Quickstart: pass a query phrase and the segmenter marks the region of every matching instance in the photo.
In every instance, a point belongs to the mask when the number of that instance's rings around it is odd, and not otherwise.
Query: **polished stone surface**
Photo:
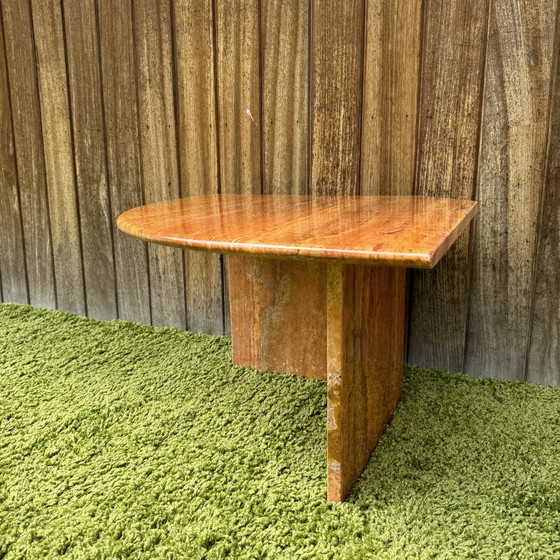
[[[118,226],[122,231],[144,240],[174,246],[225,253],[234,252],[272,257],[299,258],[344,259],[348,262],[424,268],[432,268],[476,214],[476,201],[417,196],[320,196],[223,194],[191,197],[139,207],[123,213],[118,220]]]

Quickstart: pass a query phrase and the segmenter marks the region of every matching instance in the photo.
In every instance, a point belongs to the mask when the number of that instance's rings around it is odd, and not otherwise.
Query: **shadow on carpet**
[[[560,559],[560,390],[407,367],[402,400],[364,475],[345,504],[326,504],[325,383],[231,366],[230,340],[117,321],[103,322],[17,304],[1,304],[0,315],[0,557],[5,559],[86,558],[214,558],[256,559],[481,558]]]

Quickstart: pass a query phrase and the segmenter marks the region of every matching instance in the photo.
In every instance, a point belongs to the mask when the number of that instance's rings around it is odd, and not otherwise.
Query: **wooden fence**
[[[143,203],[209,192],[423,194],[477,199],[480,203],[476,224],[434,271],[410,273],[409,284],[408,363],[495,377],[560,385],[560,66],[559,0],[30,0],[0,0],[0,269],[2,298],[106,319],[118,318],[213,333],[228,332],[227,294],[221,257],[147,245],[119,233],[114,226],[118,213]]]

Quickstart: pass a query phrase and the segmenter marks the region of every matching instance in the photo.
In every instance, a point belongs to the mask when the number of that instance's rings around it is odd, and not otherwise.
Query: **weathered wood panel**
[[[182,197],[220,192],[218,161],[218,142],[216,108],[216,90],[213,13],[211,0],[179,0],[174,2],[175,60],[177,87],[179,166]],[[190,331],[221,334],[224,330],[222,273],[222,261],[220,256],[199,252],[185,252],[187,324]]]
[[[560,257],[560,74],[560,18],[558,16],[555,52],[556,57],[554,69],[552,96],[550,111],[549,144],[543,198],[539,223],[539,241],[536,255],[535,284],[530,343],[527,360],[526,379],[531,382],[560,386],[560,275],[559,271]]]
[[[27,282],[24,244],[22,230],[22,225],[15,154],[15,148],[7,73],[3,31],[0,25],[0,237],[1,241],[0,258],[0,269],[8,272],[4,277],[1,294],[4,301],[28,301]]]
[[[56,282],[57,304],[60,309],[83,315],[87,313],[85,298],[81,240],[74,164],[73,141],[71,128],[66,65],[66,58],[61,6],[56,0],[32,0],[32,13],[37,62],[43,138],[48,189],[49,213],[53,245]]]
[[[221,191],[229,193],[257,193],[262,191],[261,116],[260,38],[260,12],[258,0],[216,0],[215,18],[218,91],[218,118]]]
[[[309,120],[308,116],[309,56],[308,50],[309,32],[309,5],[299,0],[263,0],[262,5],[262,110],[263,114],[262,127],[263,151],[263,192],[269,194],[306,194],[308,189],[308,134]]]
[[[365,13],[364,0],[350,0],[343,2],[326,2],[319,0],[312,0],[311,71],[311,153],[311,179],[310,192],[314,194],[359,194],[362,92]]]
[[[64,4],[64,21],[75,160],[83,257],[86,298],[88,315],[102,319],[113,319],[117,314],[110,203],[108,193],[107,174],[99,60],[99,48],[96,30],[96,16],[94,0],[67,0]]]
[[[421,79],[421,46],[423,7],[423,0],[366,0],[366,14],[363,89],[360,176],[360,195],[410,195],[414,193],[417,152],[418,101]],[[409,324],[407,316],[405,323],[407,328]]]
[[[499,378],[524,379],[529,327],[537,226],[544,175],[547,140],[553,46],[557,2],[548,0],[521,0],[513,4],[508,0],[494,0],[491,11],[487,53],[487,66],[482,127],[482,138],[478,184],[479,216],[474,232],[472,258],[472,281],[468,325],[465,370],[472,375],[491,375]]]
[[[132,25],[132,13],[130,0],[122,0],[117,10],[112,0],[98,0],[98,21],[101,61],[107,157],[115,255],[118,313],[120,318],[149,324],[151,320],[148,273],[147,247],[116,231],[116,218],[122,212],[143,203],[140,146],[138,124],[138,108]]]
[[[260,70],[261,64],[260,50],[261,41],[259,0],[214,0],[214,17],[216,57],[217,99],[217,111],[219,142],[219,155],[220,183],[221,193],[262,193],[262,155],[261,134],[262,128],[261,79]],[[227,267],[224,267],[223,281],[224,293],[224,321],[226,334],[230,334],[230,324]]]
[[[365,48],[362,123],[360,195],[413,195],[416,170],[418,103],[420,84],[420,66],[422,15],[422,0],[368,0],[367,5],[365,39]]]
[[[554,40],[558,0],[475,0],[461,3],[436,0],[352,0],[348,2],[227,0],[85,0],[0,0],[6,70],[11,129],[4,127],[3,173],[11,174],[1,195],[10,245],[1,256],[4,292],[20,291],[8,298],[105,317],[113,315],[146,323],[172,324],[215,334],[229,329],[229,307],[219,257],[186,254],[186,268],[178,257],[149,259],[147,246],[114,230],[117,215],[148,200],[191,194],[221,192],[352,194],[407,194],[416,172],[416,193],[480,199],[479,217],[471,244],[466,236],[434,271],[415,274],[411,290],[408,361],[422,365],[559,384],[557,287],[555,269],[558,224],[556,185],[557,105],[549,107],[553,56],[560,48],[559,33]],[[19,208],[11,206],[15,184],[19,187]],[[26,268],[29,294],[20,292]]]
[[[139,124],[142,160],[141,165],[146,203],[180,198],[177,156],[176,129],[174,106],[171,25],[170,2],[154,0],[136,0],[134,4],[134,36],[137,59],[137,81],[139,104]],[[184,264],[182,251],[150,244],[148,247],[152,317],[152,325],[186,328]]]
[[[416,194],[471,199],[475,196],[477,163],[483,87],[485,46],[488,27],[488,0],[479,0],[468,2],[448,2],[444,0],[427,0],[423,50],[422,93],[420,104],[420,122],[418,176]],[[414,364],[458,371],[462,370],[463,366],[468,299],[469,251],[469,236],[463,235],[435,270],[427,274],[417,270],[412,273],[408,361]]]
[[[0,3],[4,32],[9,82],[20,199],[30,304],[51,308],[56,308],[54,268],[47,195],[47,183],[44,156],[37,74],[30,6],[29,0],[4,0]],[[17,277],[18,271],[5,270],[6,282],[12,274]]]

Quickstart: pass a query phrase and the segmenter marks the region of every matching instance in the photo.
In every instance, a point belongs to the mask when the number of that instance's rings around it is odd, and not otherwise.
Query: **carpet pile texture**
[[[560,559],[560,390],[409,367],[405,371],[404,396],[365,473],[345,504],[326,504],[325,386],[322,382],[232,366],[229,339],[117,321],[104,322],[17,304],[0,304],[0,559],[88,558],[189,559],[463,559]]]

